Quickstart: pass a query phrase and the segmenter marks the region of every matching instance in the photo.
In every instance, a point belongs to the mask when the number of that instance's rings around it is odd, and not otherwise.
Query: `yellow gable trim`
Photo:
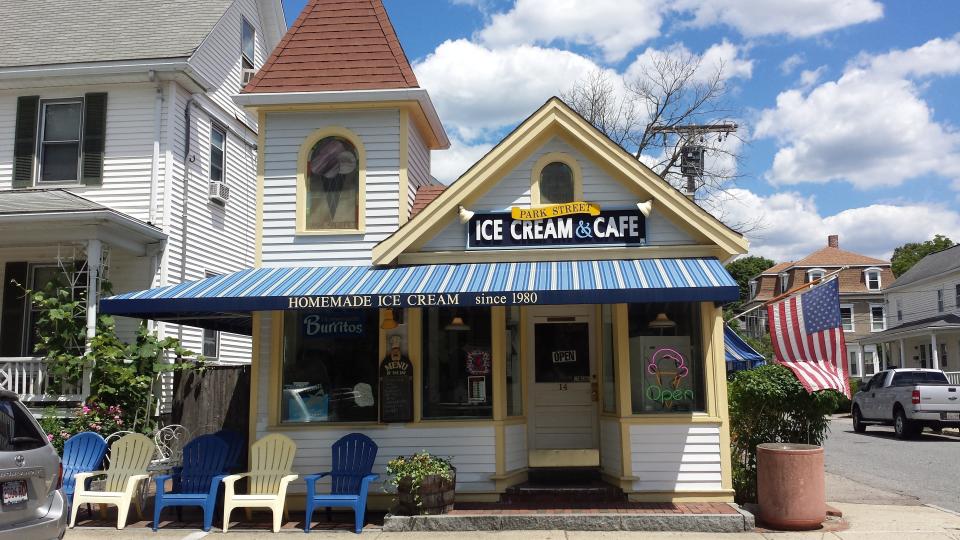
[[[404,253],[421,245],[457,217],[457,210],[460,205],[468,206],[492,187],[514,166],[534,152],[539,145],[553,136],[560,136],[573,141],[579,150],[598,156],[600,164],[611,174],[633,188],[638,194],[656,199],[655,211],[661,212],[684,229],[715,245],[725,254],[724,259],[747,251],[748,243],[744,237],[733,231],[671,186],[631,155],[611,141],[556,97],[552,99],[525,121],[438,197],[426,211],[420,213],[399,230],[373,248],[372,256],[374,264],[388,264]]]

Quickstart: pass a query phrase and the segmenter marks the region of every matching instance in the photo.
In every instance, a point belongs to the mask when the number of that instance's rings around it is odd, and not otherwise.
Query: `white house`
[[[887,317],[886,331],[860,341],[865,344],[880,344],[888,350],[888,358],[900,367],[917,367],[941,369],[947,372],[953,383],[960,384],[960,244],[953,247],[928,255],[898,278],[884,292]]]
[[[41,286],[62,266],[76,267],[77,286],[89,289],[88,334],[92,328],[101,282],[109,280],[115,293],[231,272],[254,264],[254,245],[257,118],[231,101],[286,32],[280,0],[242,0],[90,2],[83,0],[21,2],[0,0],[0,52],[0,246],[0,385],[37,399],[47,393],[33,353],[32,312],[13,280],[28,287]],[[162,322],[156,327],[162,335],[179,337],[186,347],[222,362],[250,362],[250,338]],[[137,321],[120,320],[121,331],[130,338]]]

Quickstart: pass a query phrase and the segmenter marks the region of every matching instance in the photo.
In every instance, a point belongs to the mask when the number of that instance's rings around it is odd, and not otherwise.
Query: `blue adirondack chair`
[[[240,471],[244,468],[244,464],[240,462],[241,455],[245,445],[244,437],[240,434],[231,430],[221,430],[213,434],[221,439],[228,445],[227,468],[230,472]]]
[[[78,473],[95,471],[99,469],[107,450],[107,443],[100,435],[92,432],[83,432],[74,435],[67,439],[64,445],[62,462],[63,468],[63,488],[68,507],[72,504],[72,500],[75,489],[75,477]]]
[[[153,531],[157,530],[161,513],[164,507],[200,506],[203,510],[204,516],[203,531],[209,531],[211,527],[218,494],[222,479],[227,476],[227,460],[229,448],[222,439],[214,435],[204,435],[194,439],[184,446],[182,467],[172,474],[155,477],[156,491],[153,526]],[[171,492],[166,491],[165,483],[173,479]]]
[[[371,473],[378,449],[372,439],[360,433],[352,433],[341,438],[332,446],[332,471],[304,476],[307,485],[306,506],[306,513],[304,531],[309,533],[313,513],[319,507],[326,507],[328,514],[331,507],[352,508],[355,514],[355,533],[361,533],[364,522],[367,497],[369,484],[379,476]],[[316,482],[327,475],[331,478],[331,492],[327,494],[316,494]]]

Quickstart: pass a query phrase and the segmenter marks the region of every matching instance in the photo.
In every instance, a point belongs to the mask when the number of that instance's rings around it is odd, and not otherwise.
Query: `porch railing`
[[[11,391],[19,395],[21,400],[28,405],[41,403],[62,404],[82,402],[87,397],[82,394],[82,386],[78,384],[65,383],[59,386],[55,385],[53,378],[44,359],[40,357],[1,357],[0,362],[0,389]]]
[[[960,385],[960,371],[955,372],[944,372],[950,384],[956,385]]]

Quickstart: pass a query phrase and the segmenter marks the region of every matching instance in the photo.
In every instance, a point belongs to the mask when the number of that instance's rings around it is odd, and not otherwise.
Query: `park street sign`
[[[467,249],[521,249],[536,248],[637,246],[646,244],[645,219],[638,209],[602,210],[592,203],[574,202],[570,203],[530,208],[514,208],[509,212],[475,213],[467,223]]]

